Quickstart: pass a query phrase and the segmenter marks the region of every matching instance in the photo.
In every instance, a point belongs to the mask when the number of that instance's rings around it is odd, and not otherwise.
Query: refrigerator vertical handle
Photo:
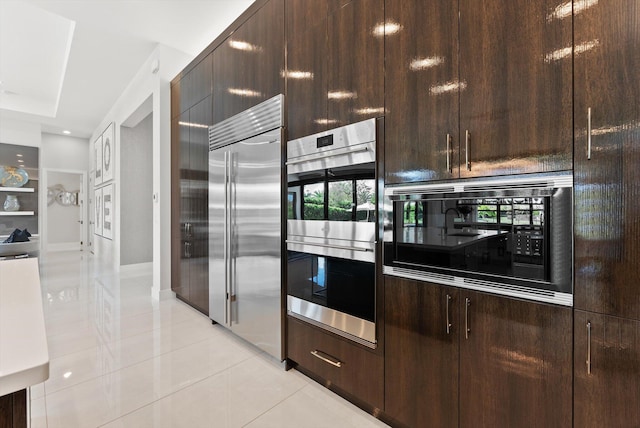
[[[229,226],[228,217],[229,203],[228,205],[229,197],[229,164],[228,160],[229,156],[229,152],[225,150],[224,157],[224,203],[223,248],[224,277],[225,291],[225,325],[230,325],[229,302],[229,276],[230,272],[229,267]]]

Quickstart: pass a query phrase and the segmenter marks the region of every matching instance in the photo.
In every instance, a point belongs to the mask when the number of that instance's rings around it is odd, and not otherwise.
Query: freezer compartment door
[[[208,203],[209,219],[209,317],[220,324],[230,327],[230,318],[227,295],[227,277],[229,273],[229,214],[229,161],[230,153],[226,147],[209,152],[209,199]]]

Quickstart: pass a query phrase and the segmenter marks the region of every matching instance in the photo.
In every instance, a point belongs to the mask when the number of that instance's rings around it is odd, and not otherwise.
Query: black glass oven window
[[[375,264],[339,258],[289,251],[288,256],[288,294],[310,302],[373,322],[375,311]]]

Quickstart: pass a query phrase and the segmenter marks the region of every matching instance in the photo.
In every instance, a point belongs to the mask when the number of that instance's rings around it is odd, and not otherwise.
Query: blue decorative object
[[[14,187],[18,188],[21,187],[28,182],[29,178],[27,172],[23,169],[18,167],[4,166],[0,166],[0,186],[5,187]]]

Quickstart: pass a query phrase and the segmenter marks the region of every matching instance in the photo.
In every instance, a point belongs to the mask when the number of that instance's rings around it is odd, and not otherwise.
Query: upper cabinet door
[[[571,4],[557,0],[532,1],[528,0],[460,0],[460,75],[458,80],[442,87],[440,91],[458,91],[460,98],[460,175],[464,177],[567,170],[572,168],[572,27]]]
[[[633,0],[606,1],[581,0],[574,2],[575,40],[575,250],[575,308],[640,320],[640,289],[637,284],[640,273],[640,224],[639,220],[640,202],[638,187],[640,179],[640,2]]]
[[[327,13],[328,7],[327,0],[287,0],[285,7],[286,15],[286,38],[287,62],[286,79],[288,111],[288,139],[291,140],[327,130]]]
[[[422,181],[458,177],[459,172],[458,127],[458,93],[454,90],[446,90],[458,82],[458,11],[457,2],[438,0],[426,2],[422,0],[386,0],[386,76],[385,85],[386,107],[386,133],[385,166],[387,183]]]
[[[283,79],[284,61],[284,0],[270,0],[226,40],[223,44],[216,48],[213,55],[214,97],[214,124],[219,122],[258,104],[284,91]]]
[[[327,125],[332,128],[384,115],[384,0],[354,0],[330,13],[328,20],[328,108]]]

